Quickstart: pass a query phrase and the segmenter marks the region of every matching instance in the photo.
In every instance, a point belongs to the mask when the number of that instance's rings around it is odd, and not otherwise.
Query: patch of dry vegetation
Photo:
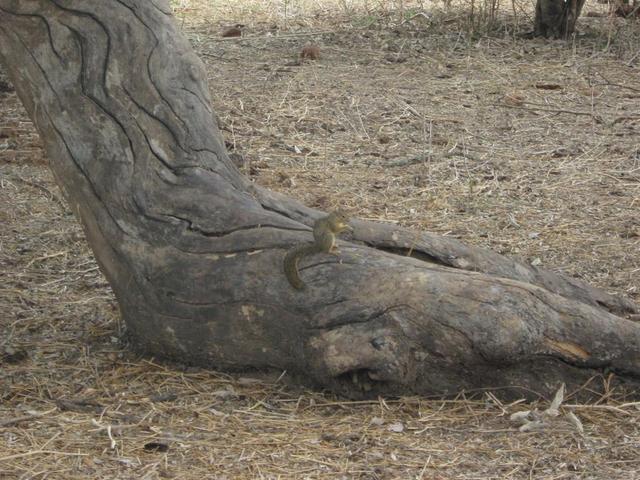
[[[579,21],[581,33],[568,42],[517,39],[515,32],[529,28],[531,9],[525,4],[499,6],[491,16],[488,4],[474,5],[474,21],[469,20],[469,8],[407,2],[182,1],[173,2],[179,19],[207,67],[212,95],[229,148],[244,157],[241,168],[256,181],[326,210],[341,205],[354,215],[435,231],[581,277],[605,289],[640,300],[640,144],[639,79],[640,36],[635,22],[605,17],[585,17]],[[0,353],[0,479],[161,478],[356,478],[371,479],[638,478],[640,423],[639,405],[612,389],[595,405],[570,407],[584,423],[584,435],[570,429],[521,433],[507,420],[510,414],[536,405],[503,404],[491,393],[462,394],[450,400],[417,398],[351,403],[284,384],[285,378],[251,375],[233,376],[144,360],[127,351],[114,299],[49,172],[38,137],[14,94],[0,94]],[[320,46],[321,59],[298,63],[299,52],[307,43]],[[223,27],[243,24],[243,37],[221,39]],[[608,377],[592,380],[607,385]]]

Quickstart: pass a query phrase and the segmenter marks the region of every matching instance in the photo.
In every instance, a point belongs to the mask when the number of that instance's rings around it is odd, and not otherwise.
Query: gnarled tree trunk
[[[562,381],[576,385],[605,368],[618,372],[633,385],[640,376],[640,324],[622,318],[636,306],[574,280],[446,238],[358,220],[352,238],[341,242],[341,258],[318,255],[304,261],[301,275],[309,287],[301,292],[290,287],[282,271],[283,255],[293,245],[310,239],[310,226],[320,213],[249,183],[230,162],[212,115],[203,67],[174,22],[168,3],[162,0],[121,0],[98,2],[75,0],[0,0],[0,56],[27,110],[42,136],[55,176],[82,223],[99,264],[115,292],[124,320],[139,347],[153,354],[218,368],[276,368],[301,373],[317,384],[346,394],[441,393],[483,387],[514,386],[546,393]]]
[[[555,38],[566,38],[575,31],[575,26],[584,4],[585,0],[546,0],[537,0],[534,24],[534,35]]]

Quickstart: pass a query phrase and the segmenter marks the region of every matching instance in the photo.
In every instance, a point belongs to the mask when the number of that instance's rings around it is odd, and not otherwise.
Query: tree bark
[[[354,219],[355,233],[340,244],[341,256],[317,255],[302,262],[301,275],[308,288],[300,292],[290,287],[281,267],[286,249],[311,238],[310,227],[319,214],[295,201],[253,185],[231,163],[213,118],[203,66],[177,27],[166,0],[119,0],[100,2],[73,0],[0,0],[0,57],[43,140],[55,176],[81,222],[101,268],[113,288],[130,333],[139,348],[153,355],[223,369],[268,368],[285,369],[317,385],[351,396],[407,393],[438,394],[478,388],[501,387],[548,393],[563,381],[574,387],[606,369],[619,373],[622,380],[635,387],[640,377],[640,325],[622,317],[637,310],[636,306],[578,281],[450,239]]]
[[[566,2],[563,0],[537,0],[534,27],[534,35],[555,38],[566,38],[574,32],[576,23],[586,0],[569,0]]]

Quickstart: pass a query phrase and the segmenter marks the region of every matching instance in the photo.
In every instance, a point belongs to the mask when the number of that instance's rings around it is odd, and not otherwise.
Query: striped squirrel
[[[304,244],[298,245],[289,250],[285,256],[284,261],[284,272],[290,284],[296,289],[301,290],[306,288],[299,275],[298,268],[299,260],[304,256],[319,253],[327,253],[336,255],[340,254],[335,244],[337,235],[346,230],[353,231],[352,227],[348,225],[348,218],[342,211],[338,210],[315,221],[313,229],[314,242],[310,244]]]

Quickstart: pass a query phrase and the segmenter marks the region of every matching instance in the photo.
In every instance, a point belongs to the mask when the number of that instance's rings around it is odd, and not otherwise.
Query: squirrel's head
[[[348,224],[349,218],[346,213],[342,209],[338,209],[329,214],[329,218],[331,223],[333,227],[336,231],[341,231],[347,229],[352,229]]]

